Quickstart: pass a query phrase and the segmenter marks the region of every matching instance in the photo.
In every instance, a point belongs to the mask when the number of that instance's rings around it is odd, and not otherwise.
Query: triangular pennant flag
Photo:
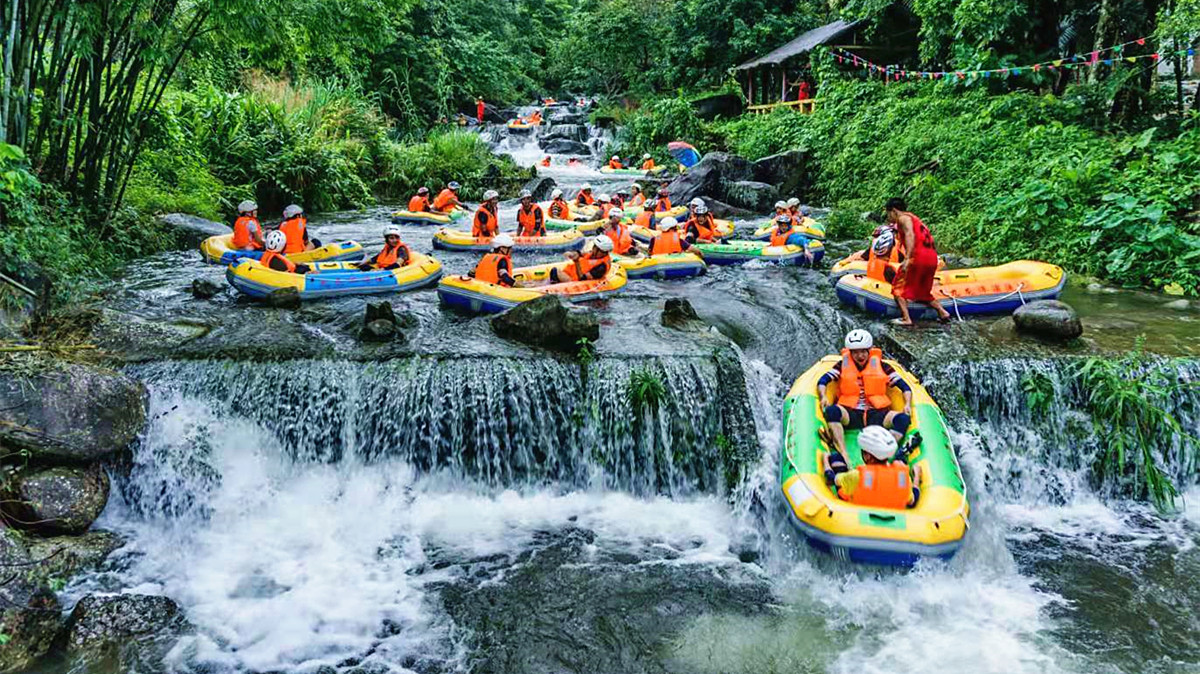
[[[1053,63],[1054,66],[1061,66],[1063,65],[1063,61],[1064,60],[1060,59],[1059,60],[1055,60]]]
[[[1152,53],[1151,56],[1152,60],[1157,61],[1161,58],[1159,53]]]
[[[1011,71],[1014,76],[1018,76],[1021,74],[1021,70],[1019,68],[1015,68]]]
[[[990,78],[991,72],[989,71],[984,71],[983,73],[983,77],[986,78]]]
[[[1038,72],[1040,69],[1042,64],[1035,64],[1031,67],[1034,72]]]
[[[1113,48],[1114,53],[1120,54],[1123,50],[1123,45],[1118,45]]]
[[[1145,44],[1145,38],[1140,38],[1136,40],[1136,43],[1141,46]]]
[[[1093,51],[1090,55],[1090,61],[1093,65],[1098,61],[1099,57],[1099,51]]]
[[[1110,67],[1113,63],[1113,59],[1105,59],[1104,62],[1105,65],[1110,65]]]
[[[1136,57],[1125,57],[1125,59],[1127,62],[1131,62],[1131,63],[1136,61]]]

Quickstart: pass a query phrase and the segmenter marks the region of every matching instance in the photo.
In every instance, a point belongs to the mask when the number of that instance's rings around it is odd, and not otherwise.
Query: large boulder
[[[543,131],[540,137],[543,140],[564,139],[581,142],[586,142],[589,136],[587,126],[580,124],[554,123],[547,129]]]
[[[231,228],[223,224],[195,216],[186,214],[175,213],[162,216],[158,219],[160,223],[175,233],[178,244],[183,249],[198,247],[204,240],[214,236],[224,235],[232,232]]]
[[[589,146],[581,142],[559,138],[549,140],[539,139],[539,147],[545,152],[549,154],[572,155],[586,156],[591,154],[591,150]]]
[[[1013,319],[1018,331],[1042,338],[1065,341],[1077,338],[1083,334],[1083,327],[1077,314],[1071,306],[1058,300],[1036,300],[1023,305],[1014,312]]]
[[[660,319],[662,326],[683,330],[703,330],[706,326],[701,321],[695,310],[688,300],[684,298],[668,298],[665,303]]]
[[[39,266],[31,263],[14,262],[15,269],[7,269],[5,273],[7,280],[0,279],[0,295],[8,295],[0,304],[0,340],[15,340],[21,337],[35,321],[49,309],[52,289],[51,281]]]
[[[762,213],[771,211],[775,202],[779,200],[779,191],[773,186],[766,183],[751,181],[736,181],[725,184],[724,196],[732,204],[756,212]]]
[[[550,194],[557,186],[556,181],[552,178],[544,176],[540,176],[532,179],[525,184],[522,189],[530,191],[535,202],[546,201],[550,199]]]
[[[743,110],[743,103],[741,97],[735,94],[716,94],[691,101],[697,116],[706,121],[711,121],[719,117],[732,118],[739,116]]]
[[[49,538],[31,537],[27,543],[29,552],[33,559],[45,560],[32,569],[33,573],[46,580],[68,581],[80,572],[98,569],[111,553],[123,546],[125,542],[123,538],[117,534],[109,531],[95,530],[76,536],[57,536]]]
[[[774,185],[782,195],[803,197],[807,192],[808,182],[808,152],[802,149],[787,151],[759,159],[753,164],[756,181]]]
[[[0,565],[8,580],[0,584],[0,633],[8,638],[0,641],[0,673],[28,671],[32,664],[50,650],[59,627],[59,604],[54,594],[36,572],[38,566],[24,544],[21,534],[13,530],[0,528]]]
[[[754,216],[754,212],[746,209],[737,207],[715,199],[710,198],[705,200],[711,214],[716,218],[724,219],[739,218],[746,218]]]
[[[548,112],[547,120],[553,125],[567,124],[584,125],[588,122],[588,114],[583,111],[574,111],[568,108],[557,107]]]
[[[0,447],[11,450],[28,449],[34,458],[89,463],[128,446],[142,430],[146,420],[146,390],[140,382],[122,374],[93,366],[62,363],[55,369],[47,370],[32,378],[10,373],[0,374]]]
[[[752,180],[754,176],[753,164],[739,156],[721,152],[715,152],[708,154],[697,164],[671,182],[669,188],[671,198],[674,203],[685,203],[695,197],[704,197],[728,201],[725,192],[725,185],[734,182]]]
[[[103,671],[163,671],[163,657],[189,628],[189,624],[177,604],[167,597],[135,594],[110,596],[89,595],[77,602],[68,619],[63,638],[63,650],[76,669],[91,671],[104,664]]]
[[[492,330],[500,337],[560,351],[573,352],[579,349],[581,338],[594,342],[599,338],[599,320],[593,312],[580,309],[569,309],[557,295],[548,294],[533,300],[523,303],[491,319]]]
[[[96,464],[88,468],[69,466],[24,470],[17,473],[6,482],[2,509],[7,521],[17,527],[46,535],[69,535],[84,533],[100,514],[107,503],[110,485],[107,473]]]

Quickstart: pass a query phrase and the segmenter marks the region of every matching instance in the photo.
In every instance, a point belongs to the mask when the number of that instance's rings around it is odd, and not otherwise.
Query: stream
[[[1180,376],[1200,380],[1200,311],[1161,309],[1170,298],[1072,283],[1064,294],[1087,326],[1082,344],[1065,349],[1018,338],[1003,318],[899,330],[840,307],[824,270],[766,267],[714,268],[704,277],[677,282],[635,281],[611,300],[592,304],[603,322],[593,361],[585,365],[497,339],[485,320],[442,311],[434,289],[385,297],[409,323],[402,345],[362,345],[354,336],[367,300],[359,297],[311,303],[292,313],[241,302],[231,288],[209,302],[193,299],[187,287],[198,276],[223,282],[224,271],[185,251],[158,255],[132,266],[107,294],[100,330],[151,392],[148,429],[127,464],[114,468],[114,493],[98,526],[119,532],[129,541],[97,572],[78,578],[63,593],[65,606],[92,591],[164,594],[178,602],[197,629],[171,650],[169,665],[180,672],[529,672],[1157,672],[1200,672],[1200,493],[1192,464],[1174,466],[1185,497],[1175,515],[1112,496],[1092,482],[1071,436],[1027,411],[1020,375],[1033,367],[1057,383],[1074,357],[1141,347],[1179,360]],[[777,479],[783,397],[793,378],[838,346],[852,327],[867,327],[894,347],[946,408],[972,504],[972,529],[952,562],[924,562],[906,573],[847,565],[808,549],[792,529]],[[323,240],[354,238],[375,250],[391,208],[313,217],[309,230]],[[664,298],[687,297],[713,332],[680,332],[658,324]],[[660,404],[637,415],[628,404],[634,371],[653,372],[667,392]],[[557,165],[547,172],[568,190],[588,180],[599,194],[629,181]],[[1172,409],[1184,426],[1200,434],[1200,393]],[[467,272],[477,256],[438,251],[447,275]],[[405,226],[404,241],[429,252],[433,227]],[[527,164],[541,158],[537,148],[508,139],[502,147]],[[831,242],[830,261],[851,250],[851,242]],[[504,203],[500,221],[509,228],[516,205]],[[1084,410],[1062,409],[1063,416],[1088,424]],[[543,258],[518,254],[517,265]]]

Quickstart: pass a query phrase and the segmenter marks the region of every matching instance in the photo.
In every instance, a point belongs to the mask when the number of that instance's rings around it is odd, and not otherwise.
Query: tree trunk
[[[1110,33],[1114,32],[1114,17],[1116,9],[1113,5],[1119,0],[1102,0],[1093,43],[1093,51],[1099,51],[1105,47],[1107,42],[1110,38]],[[1098,82],[1098,67],[1092,66],[1088,75],[1088,83]]]
[[[3,55],[4,57],[3,90],[0,96],[0,144],[8,141],[8,134],[10,114],[12,81],[14,76],[13,67],[13,56],[20,8],[19,4],[20,0],[12,0],[10,6],[11,18],[9,22],[9,29],[6,36]]]

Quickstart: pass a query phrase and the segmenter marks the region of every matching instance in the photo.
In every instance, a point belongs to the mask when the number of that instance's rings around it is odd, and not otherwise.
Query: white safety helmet
[[[624,218],[625,214],[623,210],[619,208],[613,208],[609,210],[608,216],[610,219],[615,218],[619,220],[620,219]]]
[[[881,461],[887,461],[893,458],[897,450],[897,442],[893,434],[882,426],[872,425],[864,428],[859,434],[858,441],[860,449],[868,454]]]
[[[286,247],[287,239],[285,234],[278,230],[268,232],[265,236],[265,245],[268,250],[280,252]]]
[[[395,236],[401,236],[401,231],[399,227],[395,225],[389,225],[384,228],[383,235],[385,237],[394,235]]]
[[[598,195],[597,200],[602,203],[610,201],[611,197],[607,193],[602,193]]]
[[[237,208],[239,213],[249,213],[253,211],[258,209],[258,205],[254,201],[250,200],[246,200],[239,203]]]
[[[284,218],[292,218],[303,214],[304,212],[302,208],[298,205],[293,204],[288,206],[284,209],[283,214]]]
[[[881,257],[889,255],[895,242],[894,234],[890,228],[885,228],[873,242],[872,247],[876,255]]]
[[[519,198],[522,199],[528,198],[532,198],[532,194],[530,190],[524,189],[519,194]]]
[[[614,248],[612,240],[607,236],[597,236],[592,241],[594,246],[606,252],[612,252]]]
[[[492,239],[492,248],[495,249],[506,247],[512,248],[515,244],[515,242],[511,236],[507,234],[499,234]]]
[[[689,206],[695,207],[703,204],[704,203],[702,199],[698,197],[689,200]]]
[[[563,190],[555,188],[551,193],[551,199],[555,199],[559,198],[563,196]]]
[[[418,188],[417,193],[420,194],[428,194],[429,192],[429,188],[425,186],[423,186]]]
[[[695,212],[698,214],[706,214],[710,211],[707,206],[703,204],[700,204],[695,207]]]
[[[619,155],[614,155],[610,158],[613,160],[619,160]]]
[[[678,226],[678,222],[675,218],[671,217],[667,217],[658,223],[658,229],[663,230],[668,230],[676,228]]]
[[[625,188],[618,188],[618,189],[615,194],[619,196],[628,196],[629,194],[628,190]]]
[[[646,153],[642,156],[644,160],[648,160],[652,158],[651,155],[652,154]]]
[[[580,188],[580,192],[588,192],[592,190],[592,186],[588,183],[584,183]]]
[[[451,190],[456,190],[460,189],[461,185],[456,181],[450,181],[447,186]]]
[[[488,201],[499,198],[498,192],[494,190],[486,190],[483,195],[483,201]]]
[[[791,207],[796,207],[800,205],[800,199],[793,197],[787,201],[786,205],[790,208]]]
[[[776,209],[786,209],[787,205],[785,201],[777,201],[774,205],[775,210]]]
[[[869,349],[874,346],[872,334],[866,330],[860,329],[856,329],[849,332],[844,340],[845,348],[852,350],[865,349]]]

